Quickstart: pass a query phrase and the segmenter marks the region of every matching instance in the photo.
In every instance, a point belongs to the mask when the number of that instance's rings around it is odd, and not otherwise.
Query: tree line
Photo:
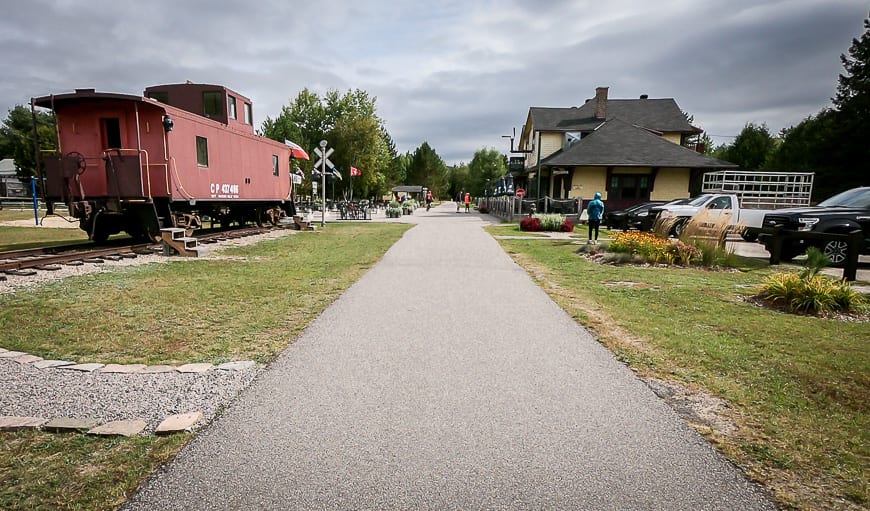
[[[816,114],[809,116],[795,126],[784,129],[774,137],[764,124],[747,123],[732,144],[719,146],[712,151],[712,156],[734,163],[746,170],[806,172],[815,172],[813,199],[820,200],[846,189],[870,185],[870,19],[865,19],[863,36],[853,39],[848,53],[839,56],[845,72],[839,75],[832,108],[825,108]]]

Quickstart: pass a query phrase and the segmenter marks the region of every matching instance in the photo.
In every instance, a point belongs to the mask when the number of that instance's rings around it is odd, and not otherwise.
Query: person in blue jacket
[[[603,202],[601,200],[601,192],[596,192],[592,201],[590,201],[587,207],[588,221],[588,233],[589,238],[586,244],[597,244],[598,242],[600,224],[603,217],[605,207]],[[594,232],[594,239],[593,236],[593,230]]]

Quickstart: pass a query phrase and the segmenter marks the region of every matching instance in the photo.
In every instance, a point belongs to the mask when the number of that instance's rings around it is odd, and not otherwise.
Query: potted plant
[[[386,213],[388,218],[399,218],[402,214],[402,208],[398,201],[393,200],[389,204],[386,209]]]

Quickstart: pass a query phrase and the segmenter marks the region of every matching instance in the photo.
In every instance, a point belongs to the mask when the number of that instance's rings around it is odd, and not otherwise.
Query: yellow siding
[[[541,160],[546,158],[562,148],[563,139],[564,135],[559,132],[541,132]],[[526,141],[526,147],[533,149],[532,152],[525,155],[525,167],[534,167],[537,163],[538,154],[537,151],[537,133],[532,131],[532,138]]]
[[[606,167],[576,167],[574,171],[571,188],[569,194],[569,198],[582,198],[584,201],[591,200],[596,192],[601,192],[603,200],[607,200],[607,192],[605,191],[607,170]]]
[[[542,133],[541,142],[541,158],[543,159],[562,149],[563,134],[558,132],[554,133],[548,133]]]
[[[666,132],[661,136],[665,139],[671,142],[679,145],[681,141],[681,134],[678,132]]]
[[[654,189],[651,193],[650,199],[667,201],[683,197],[689,196],[689,169],[685,168],[661,168],[657,175]]]

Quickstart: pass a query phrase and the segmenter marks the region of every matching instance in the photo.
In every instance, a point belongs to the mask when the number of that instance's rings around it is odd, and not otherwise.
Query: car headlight
[[[636,214],[637,217],[644,217],[648,215],[648,212],[641,212]]]
[[[801,224],[799,228],[800,231],[807,231],[812,230],[813,226],[819,222],[819,218],[811,217],[800,217],[797,221]]]

